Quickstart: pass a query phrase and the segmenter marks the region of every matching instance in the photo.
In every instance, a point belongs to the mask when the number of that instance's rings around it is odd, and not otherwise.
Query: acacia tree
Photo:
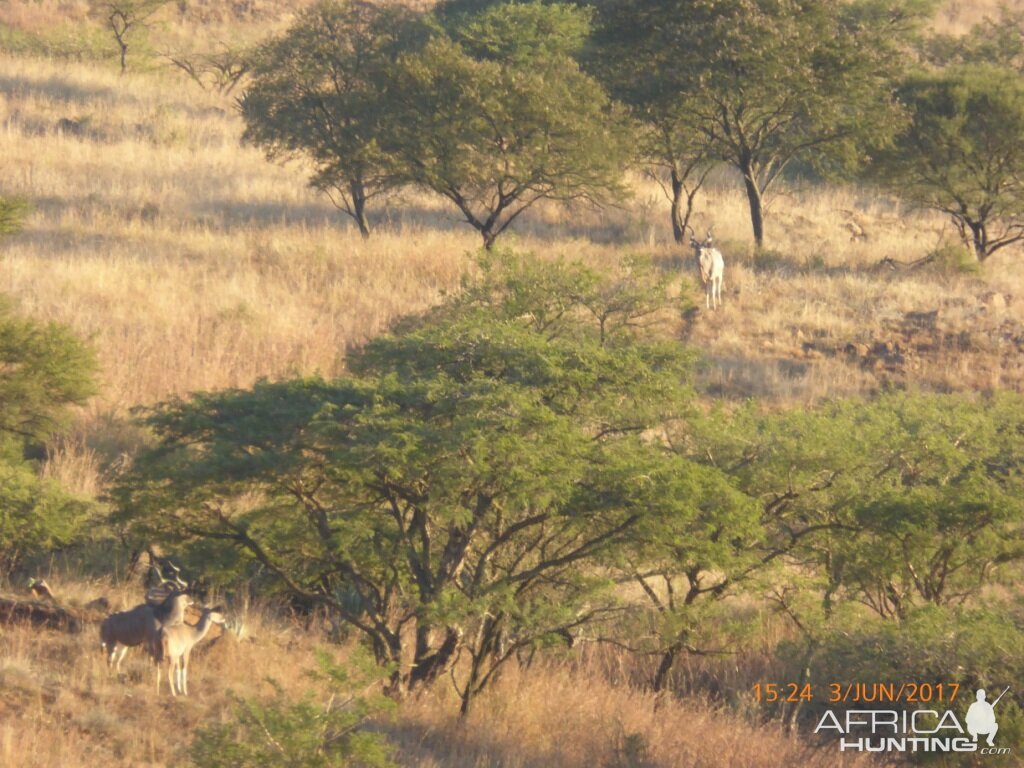
[[[923,39],[920,44],[921,52],[926,61],[940,67],[968,64],[992,64],[1024,72],[1024,13],[1001,6],[997,18],[986,17],[965,35],[936,34]]]
[[[379,662],[398,665],[390,683],[396,695],[437,678],[461,655],[470,662],[457,681],[464,711],[514,653],[594,620],[614,608],[598,564],[641,520],[687,512],[689,500],[670,493],[681,460],[643,434],[685,407],[690,355],[676,343],[652,339],[650,323],[669,301],[653,282],[640,291],[624,276],[620,292],[582,266],[503,258],[484,262],[484,280],[436,310],[371,343],[349,360],[351,376],[331,382],[314,379],[257,384],[253,389],[198,396],[158,408],[147,420],[162,442],[142,457],[120,486],[121,516],[146,540],[222,542],[261,566],[292,594],[328,609],[364,634]]]
[[[239,103],[246,126],[244,138],[264,148],[271,159],[301,156],[311,160],[315,169],[309,184],[328,195],[332,202],[354,220],[364,238],[371,234],[366,208],[369,201],[393,188],[404,179],[397,166],[393,143],[385,138],[397,121],[388,85],[391,70],[400,52],[414,46],[423,29],[414,13],[400,6],[349,0],[322,0],[304,11],[285,34],[262,47],[256,54],[250,84]]]
[[[701,625],[708,617],[712,605],[734,593],[761,565],[762,530],[755,501],[731,485],[726,475],[715,468],[680,459],[672,478],[672,485],[661,490],[670,498],[685,500],[685,506],[664,517],[646,518],[636,526],[616,553],[615,569],[623,579],[641,586],[648,609],[644,618],[651,630],[646,636],[631,635],[627,643],[632,650],[658,656],[658,665],[651,680],[654,692],[665,691],[677,659],[685,653],[703,653],[707,633],[701,631]]]
[[[66,329],[55,324],[46,325],[16,316],[8,302],[0,297],[0,573],[6,574],[26,556],[68,544],[74,539],[91,507],[88,503],[70,496],[53,482],[42,480],[34,463],[25,460],[25,449],[40,443],[66,423],[69,406],[82,403],[93,391],[92,375],[96,367],[92,353]]]
[[[153,18],[162,7],[168,4],[169,0],[95,0],[92,9],[93,14],[101,18],[111,31],[119,48],[121,76],[125,74],[127,67],[127,58],[129,44],[148,29]]]
[[[487,249],[526,210],[541,199],[595,202],[623,194],[620,175],[628,153],[619,115],[598,82],[581,72],[573,57],[584,43],[589,30],[589,13],[573,6],[535,3],[494,5],[478,12],[455,13],[447,21],[447,34],[438,34],[421,52],[404,58],[398,73],[398,88],[404,104],[396,147],[411,181],[448,198],[477,231]]]
[[[738,170],[747,195],[754,239],[758,247],[763,246],[765,198],[794,159],[816,162],[822,168],[854,167],[863,156],[863,147],[878,143],[892,132],[898,112],[891,97],[891,82],[901,67],[902,48],[921,16],[915,5],[826,0],[598,0],[599,26],[609,37],[628,29],[630,56],[615,57],[617,62],[626,58],[623,93],[627,101],[638,105],[672,135],[697,130],[713,146],[713,154]],[[690,157],[703,141],[691,139],[696,144],[665,143],[656,155],[672,166],[674,156]],[[680,100],[676,109],[666,109],[675,97]]]
[[[1024,448],[1024,413],[1020,396],[1008,394],[980,402],[961,396],[894,394],[867,403],[837,402],[814,411],[764,416],[743,412],[724,429],[708,421],[707,428],[718,431],[717,437],[705,434],[697,445],[748,494],[761,500],[765,533],[762,560],[784,559],[820,576],[822,612],[828,617],[839,600],[856,600],[883,617],[902,621],[916,605],[954,606],[975,595],[1005,565],[1024,558],[1024,514],[1021,453]],[[700,460],[699,452],[687,450],[693,460]]]
[[[876,159],[875,173],[898,194],[920,205],[949,215],[966,247],[970,248],[980,263],[996,252],[1024,239],[1024,163],[1019,152],[1024,136],[1024,85],[1016,71],[983,65],[973,65],[910,78],[898,92],[911,114],[912,121]]]
[[[585,65],[605,86],[613,98],[628,106],[635,121],[636,157],[650,177],[658,183],[670,203],[670,218],[675,241],[683,244],[693,211],[695,199],[715,164],[714,146],[707,132],[702,129],[698,114],[690,102],[701,94],[682,91],[675,79],[674,51],[654,30],[664,30],[663,22],[644,17],[652,8],[623,3],[599,3],[594,32],[585,53]]]
[[[203,90],[210,88],[222,95],[229,95],[249,75],[253,62],[252,45],[243,43],[218,41],[215,49],[206,52],[180,51],[169,51],[163,54],[170,63],[186,74]]]

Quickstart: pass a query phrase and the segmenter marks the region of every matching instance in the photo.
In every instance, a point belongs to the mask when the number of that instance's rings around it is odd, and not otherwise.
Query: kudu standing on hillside
[[[116,672],[120,674],[120,664],[129,648],[141,645],[155,659],[158,655],[157,641],[160,629],[165,626],[172,626],[183,623],[186,609],[193,602],[187,591],[188,585],[175,574],[174,579],[165,579],[159,572],[160,584],[147,593],[147,601],[128,610],[112,614],[102,621],[100,627],[101,646],[109,666],[113,665]],[[118,646],[122,651],[117,654]]]
[[[189,658],[192,650],[206,635],[213,624],[225,625],[225,620],[220,606],[203,608],[201,618],[198,624],[194,626],[183,624],[162,627],[158,633],[157,650],[155,654],[157,694],[159,697],[160,685],[160,667],[162,663],[167,665],[167,673],[172,695],[188,695],[187,678]]]
[[[697,241],[691,228],[691,235],[690,244],[694,251],[698,266],[702,283],[705,289],[707,308],[718,308],[721,303],[721,293],[724,275],[724,260],[720,251],[713,247],[713,238],[710,230],[703,242]]]

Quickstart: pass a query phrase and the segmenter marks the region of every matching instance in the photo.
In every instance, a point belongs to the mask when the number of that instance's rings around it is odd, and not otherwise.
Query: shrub
[[[17,233],[23,228],[25,216],[28,214],[29,206],[25,200],[18,198],[0,198],[0,236]]]
[[[393,704],[379,692],[369,695],[359,692],[373,686],[381,674],[364,655],[356,654],[350,662],[351,671],[331,663],[327,655],[321,652],[316,655],[320,669],[312,676],[328,683],[330,695],[326,702],[318,703],[310,691],[298,701],[292,701],[276,683],[269,681],[276,692],[269,702],[237,698],[232,719],[228,723],[209,726],[199,731],[189,751],[193,764],[206,768],[325,768],[329,766],[391,766],[388,743],[382,735],[362,729],[368,720],[387,711]]]
[[[951,709],[961,722],[977,688],[986,688],[992,701],[1008,685],[1011,692],[1000,701],[997,710],[1000,744],[1019,743],[1024,735],[1024,717],[1012,694],[1024,688],[1024,604],[1019,600],[977,608],[952,608],[926,606],[916,610],[902,623],[880,621],[866,622],[861,618],[833,625],[822,637],[810,657],[808,668],[815,700],[804,709],[801,720],[812,728],[825,708],[938,709]],[[897,690],[902,683],[944,685],[944,701],[927,701],[922,692],[922,703],[829,704],[829,685],[833,683],[849,684],[862,683],[869,689],[876,683],[892,683]],[[788,674],[796,681],[807,658],[803,649],[784,642],[778,649],[778,657],[790,660]],[[951,684],[959,685],[954,701],[948,701]]]
[[[952,274],[981,274],[982,270],[980,264],[967,247],[961,244],[940,245],[926,255],[934,269],[940,272]]]
[[[8,573],[26,556],[69,544],[78,536],[91,508],[87,503],[67,495],[54,483],[41,480],[35,465],[25,457],[53,432],[66,422],[68,405],[82,403],[93,391],[92,376],[95,365],[92,353],[65,329],[55,324],[44,325],[15,316],[9,305],[0,296],[0,570]]]

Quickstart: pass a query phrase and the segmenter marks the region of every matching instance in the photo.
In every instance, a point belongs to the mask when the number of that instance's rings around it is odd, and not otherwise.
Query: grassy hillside
[[[0,157],[5,158],[0,196],[26,198],[33,207],[22,232],[0,242],[0,289],[29,317],[66,324],[93,343],[101,365],[100,394],[76,416],[72,430],[52,444],[42,471],[79,493],[102,495],[113,468],[145,439],[128,420],[132,409],[191,392],[249,385],[262,377],[343,372],[347,350],[384,331],[395,319],[436,304],[471,267],[479,239],[442,201],[412,190],[396,194],[372,210],[376,233],[366,241],[325,198],[307,188],[302,163],[275,165],[240,141],[242,126],[231,96],[202,89],[156,55],[165,49],[208,43],[229,29],[254,40],[281,26],[296,2],[225,3],[200,0],[167,17],[124,78],[106,53],[109,42],[78,2],[9,3],[0,8]],[[564,256],[602,267],[629,253],[650,254],[664,270],[678,272],[697,309],[686,317],[679,339],[705,354],[698,381],[703,396],[737,401],[754,395],[774,405],[806,405],[834,396],[865,395],[891,385],[942,391],[1024,389],[1024,259],[1018,248],[1004,250],[977,272],[951,257],[954,233],[939,217],[911,211],[872,190],[791,185],[768,208],[768,252],[753,253],[744,198],[734,179],[722,172],[698,200],[695,228],[712,229],[726,260],[724,308],[705,312],[689,251],[672,243],[667,202],[655,184],[636,177],[633,197],[605,210],[544,205],[524,216],[504,243],[546,257]],[[413,766],[869,765],[811,749],[775,724],[759,727],[716,702],[656,700],[626,684],[634,671],[623,655],[588,649],[508,673],[464,724],[441,686],[376,726],[398,743],[401,764]],[[246,640],[223,635],[196,659],[190,700],[153,700],[151,670],[136,653],[122,682],[106,673],[93,627],[78,636],[0,624],[0,764],[12,766],[182,765],[190,731],[228,718],[230,695],[264,696],[269,676],[295,694],[312,687],[305,675],[326,628],[287,618],[280,605],[248,607]],[[140,589],[118,572],[89,577],[57,558],[40,566],[64,601],[81,604],[102,593],[118,608],[136,603]],[[953,3],[935,22],[941,31],[961,31],[996,3]],[[851,222],[865,234],[851,238]]]
[[[199,727],[229,721],[233,697],[264,697],[273,692],[269,680],[294,697],[316,686],[308,676],[323,627],[285,621],[277,608],[252,605],[245,611],[246,637],[241,643],[231,634],[217,635],[194,653],[189,679],[191,696],[171,701],[164,681],[162,698],[155,699],[152,667],[137,650],[127,655],[120,680],[106,669],[93,627],[78,636],[6,624],[0,637],[0,758],[5,766],[24,768],[68,768],[164,766],[185,765],[189,734]],[[762,768],[784,764],[851,767],[874,764],[862,759],[837,762],[836,755],[819,753],[773,726],[753,728],[735,716],[697,702],[657,704],[651,695],[637,692],[601,672],[615,667],[615,657],[588,658],[589,654],[575,662],[550,660],[524,673],[511,671],[466,723],[455,718],[456,706],[444,686],[403,706],[395,719],[384,719],[375,726],[398,746],[398,764],[420,768],[506,766],[592,766],[709,765]],[[60,601],[79,605],[104,590],[117,609],[137,602],[138,588],[126,585],[111,592],[107,583],[52,581]],[[332,653],[343,662],[345,651]]]

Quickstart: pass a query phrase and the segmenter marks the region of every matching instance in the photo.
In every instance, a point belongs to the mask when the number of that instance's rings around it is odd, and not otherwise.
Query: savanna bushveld
[[[1024,10],[1013,3],[846,0],[595,0],[577,3],[459,0],[431,3],[276,0],[14,0],[0,5],[0,758],[3,766],[838,766],[1015,764],[1024,745],[1024,565]],[[843,751],[821,717],[861,707],[952,710],[962,722],[978,688],[999,696],[997,755]],[[842,700],[910,686],[919,700],[880,704]]]

